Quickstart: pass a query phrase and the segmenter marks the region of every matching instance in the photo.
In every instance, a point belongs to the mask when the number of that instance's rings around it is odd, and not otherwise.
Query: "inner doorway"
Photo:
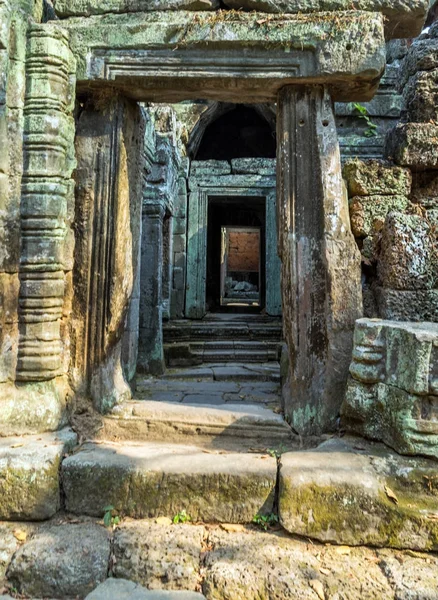
[[[205,293],[206,312],[260,312],[265,308],[266,248],[266,199],[262,196],[237,197],[227,196],[208,196],[207,236],[207,273]]]
[[[261,282],[260,248],[261,242],[261,229],[257,227],[248,228],[230,227],[222,227],[221,234],[221,293],[220,302],[221,306],[254,307],[259,307],[261,303],[261,296],[260,292]]]

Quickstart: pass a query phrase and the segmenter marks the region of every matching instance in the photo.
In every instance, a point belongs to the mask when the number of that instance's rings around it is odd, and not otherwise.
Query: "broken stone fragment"
[[[438,169],[438,125],[427,123],[401,123],[387,133],[385,147],[385,151],[387,158],[391,158],[399,165],[409,167],[414,170],[429,169]]]
[[[343,169],[343,176],[346,182],[349,195],[350,198],[356,196],[408,196],[411,190],[412,178],[409,169],[396,166],[388,162],[381,160],[364,160],[354,159],[346,162]]]
[[[28,542],[23,545],[15,554],[7,573],[8,580],[21,594],[38,598],[50,598],[83,597],[107,578],[110,550],[110,542],[107,530],[101,526],[90,523],[77,524],[53,525],[43,528]]]
[[[356,322],[354,341],[353,358],[350,368],[351,377],[348,383],[346,398],[342,408],[344,424],[351,432],[381,441],[403,454],[428,456],[438,458],[438,430],[436,417],[438,406],[438,325],[432,322],[412,323],[374,319],[361,319]],[[415,295],[408,300],[416,300]]]

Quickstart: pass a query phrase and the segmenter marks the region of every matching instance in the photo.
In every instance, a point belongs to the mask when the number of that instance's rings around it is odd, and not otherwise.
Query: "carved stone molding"
[[[68,253],[67,205],[73,189],[70,177],[75,163],[73,154],[74,124],[72,116],[75,84],[75,61],[69,47],[68,34],[57,26],[44,26],[34,25],[28,33],[27,74],[24,114],[24,171],[22,180],[21,225],[22,244],[20,266],[19,319],[20,331],[16,379],[20,381],[43,381],[52,379],[62,373],[62,348],[60,325],[64,301],[65,281],[65,271],[71,269],[71,260]]]
[[[296,430],[304,434],[320,433],[335,427],[344,394],[351,356],[354,322],[361,315],[362,299],[360,276],[360,256],[350,229],[347,202],[342,183],[339,149],[331,99],[327,91],[321,86],[305,87],[289,86],[281,90],[278,99],[278,152],[278,204],[279,245],[282,262],[282,281],[284,329],[291,360],[289,372],[290,395],[284,398],[286,412]]]

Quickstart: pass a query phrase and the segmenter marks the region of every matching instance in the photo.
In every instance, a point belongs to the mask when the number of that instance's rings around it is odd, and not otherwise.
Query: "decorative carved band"
[[[63,308],[65,285],[64,272],[69,261],[65,241],[69,230],[66,223],[68,198],[73,189],[70,178],[74,164],[73,148],[74,136],[74,125],[72,114],[74,102],[75,62],[69,47],[67,34],[55,25],[38,25],[31,28],[28,35],[27,76],[24,115],[24,172],[22,181],[21,226],[22,245],[20,267],[19,319],[20,331],[16,380],[27,381],[41,381],[53,378],[61,373],[62,349],[60,322]]]

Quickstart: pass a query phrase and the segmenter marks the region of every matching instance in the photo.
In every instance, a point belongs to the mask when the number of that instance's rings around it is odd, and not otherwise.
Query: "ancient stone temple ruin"
[[[396,598],[438,600],[438,443],[438,9],[429,0],[307,3],[293,0],[0,0],[0,591],[21,598],[162,598],[148,591],[165,589],[182,600]]]

